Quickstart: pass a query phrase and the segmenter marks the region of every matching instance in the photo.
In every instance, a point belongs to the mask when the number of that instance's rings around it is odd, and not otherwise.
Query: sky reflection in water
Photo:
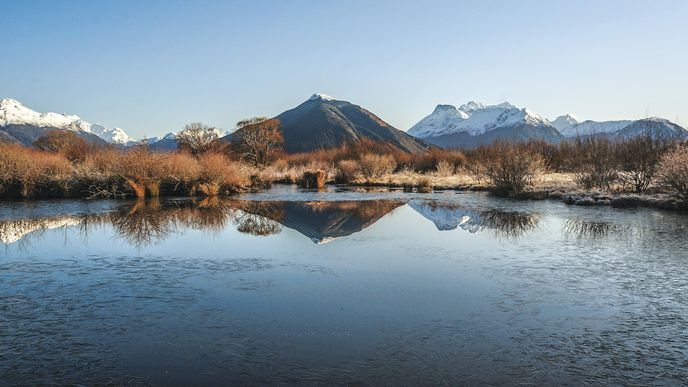
[[[0,378],[11,383],[186,383],[269,382],[434,384],[449,383],[678,382],[688,376],[688,265],[684,242],[686,218],[682,215],[646,210],[623,211],[604,208],[574,208],[551,202],[513,202],[478,194],[439,193],[426,196],[384,192],[302,192],[293,188],[277,188],[271,192],[244,196],[235,200],[170,199],[142,202],[54,202],[4,203],[0,208],[0,238],[6,245],[0,257],[2,311],[0,320]]]

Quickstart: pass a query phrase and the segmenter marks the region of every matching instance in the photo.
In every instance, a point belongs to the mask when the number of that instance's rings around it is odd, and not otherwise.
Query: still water
[[[323,192],[302,191],[292,187],[277,187],[267,192],[228,199],[166,199],[146,201],[42,201],[0,203],[0,384],[195,384],[386,384],[397,385],[559,383],[681,384],[688,381],[688,216],[660,211],[570,207],[551,201],[507,201],[484,194],[445,192],[417,194],[329,189]]]

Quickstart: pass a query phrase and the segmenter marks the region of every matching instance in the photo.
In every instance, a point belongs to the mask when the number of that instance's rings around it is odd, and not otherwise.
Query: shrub
[[[657,171],[657,180],[660,185],[670,190],[673,195],[683,199],[688,199],[688,144],[683,144],[676,147],[664,154],[659,164]]]
[[[670,146],[671,141],[657,137],[650,133],[625,140],[617,144],[618,152],[618,159],[621,172],[619,176],[624,185],[630,186],[634,192],[639,193],[646,191],[656,173],[658,167],[662,156]]]
[[[501,195],[505,195],[522,192],[526,187],[532,183],[533,178],[543,171],[544,167],[544,161],[542,156],[530,150],[513,145],[503,144],[494,144],[496,153],[484,161],[484,168],[485,175],[492,186],[494,192]]]
[[[126,152],[120,153],[116,160],[116,164],[111,168],[114,173],[122,177],[127,184],[132,190],[135,196],[141,198],[145,197],[147,192],[149,196],[156,197],[160,195],[160,184],[165,175],[165,165],[164,161],[165,155],[160,153],[154,153],[145,148],[135,148]]]
[[[342,184],[346,184],[354,180],[358,176],[359,172],[359,166],[357,160],[342,160],[337,163],[337,172],[335,178],[335,182]]]
[[[229,160],[226,156],[216,153],[204,155],[198,159],[201,171],[199,182],[195,188],[196,192],[211,196],[216,195],[222,192],[238,192],[248,184],[248,179],[245,174],[240,163],[235,161]]]
[[[201,172],[201,167],[197,159],[184,151],[179,153],[171,153],[165,154],[160,158],[162,173],[162,181],[167,184],[170,191],[176,193],[187,193],[196,181],[200,178]]]
[[[430,177],[425,176],[423,176],[419,178],[417,182],[418,186],[418,191],[423,193],[427,193],[432,192],[433,188]]]
[[[80,162],[84,160],[89,152],[89,146],[85,140],[73,132],[64,130],[53,130],[40,137],[34,142],[34,146],[39,149],[44,151],[63,154],[69,161],[76,162]]]
[[[604,189],[609,189],[618,178],[618,167],[615,144],[609,138],[598,136],[591,136],[589,137],[576,139],[575,144],[576,160],[575,164],[576,170],[576,181],[584,188],[589,189],[594,187]]]
[[[370,153],[366,153],[361,156],[359,160],[359,164],[361,172],[366,179],[371,180],[378,179],[385,175],[393,172],[396,167],[396,162],[393,156],[387,155],[383,155]]]
[[[3,196],[28,198],[36,196],[43,190],[51,191],[49,196],[66,196],[69,192],[69,184],[73,170],[72,165],[63,155],[29,149],[18,145],[0,144],[0,192]]]
[[[438,176],[446,177],[454,174],[455,168],[454,164],[453,164],[446,160],[442,160],[437,163],[436,168],[436,172]]]

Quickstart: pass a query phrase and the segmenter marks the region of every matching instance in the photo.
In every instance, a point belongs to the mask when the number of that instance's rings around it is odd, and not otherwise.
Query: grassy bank
[[[98,198],[155,197],[163,195],[200,196],[225,195],[255,189],[258,183],[250,178],[254,172],[253,168],[219,153],[209,153],[196,157],[184,152],[155,153],[143,148],[137,148],[126,151],[108,148],[86,150],[76,157],[64,152],[43,151],[10,144],[0,144],[0,196],[4,199],[39,198]]]
[[[586,138],[555,144],[532,142],[511,144],[497,143],[466,151],[433,149],[424,153],[412,154],[396,151],[383,144],[362,141],[353,145],[301,154],[274,154],[262,163],[248,162],[231,147],[209,147],[207,151],[191,153],[183,149],[173,152],[152,152],[143,146],[126,149],[63,146],[45,150],[0,143],[0,197],[4,199],[31,198],[101,198],[174,196],[216,196],[261,189],[272,183],[287,183],[313,187],[328,183],[358,186],[377,186],[400,187],[408,191],[428,192],[439,189],[488,190],[498,195],[523,199],[555,198],[571,204],[586,205],[648,205],[681,210],[688,195],[688,145],[644,136],[630,140],[614,141],[602,138]]]

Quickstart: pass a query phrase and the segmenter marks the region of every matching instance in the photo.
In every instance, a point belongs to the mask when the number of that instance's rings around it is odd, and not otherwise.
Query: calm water
[[[405,194],[398,192],[305,192],[281,186],[269,192],[224,200],[165,199],[157,201],[60,201],[0,204],[0,323],[0,384],[236,384],[349,383],[398,385],[556,383],[682,384],[688,381],[688,216],[657,211],[570,207],[557,203],[507,201],[476,193]]]

